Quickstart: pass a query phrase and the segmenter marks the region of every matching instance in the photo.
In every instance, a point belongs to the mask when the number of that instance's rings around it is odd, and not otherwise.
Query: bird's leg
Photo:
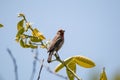
[[[56,61],[58,59],[60,59],[58,52],[55,52],[54,56],[56,57]]]
[[[59,60],[60,58],[57,52],[55,51],[53,55],[54,55],[56,59],[51,60],[51,62]]]

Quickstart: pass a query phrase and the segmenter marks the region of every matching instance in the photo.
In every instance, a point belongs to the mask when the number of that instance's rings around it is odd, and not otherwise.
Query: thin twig
[[[34,78],[35,73],[36,71],[36,67],[37,61],[38,60],[34,59],[33,64],[33,68],[30,80],[33,80]],[[34,57],[37,58],[38,56],[38,50],[36,48],[36,52]]]
[[[46,68],[48,72],[53,74],[57,76],[66,80],[68,80],[68,78],[62,75],[58,74],[54,72],[48,67],[46,67]]]
[[[43,64],[44,60],[43,58],[41,65],[39,72],[39,74],[37,80],[41,79],[40,78],[40,75],[43,68]]]
[[[23,19],[24,19],[27,24],[28,22],[25,16],[23,14]],[[31,26],[30,24],[29,27],[31,30],[32,32],[33,30]]]
[[[10,49],[8,48],[7,47],[7,52],[8,52],[13,62],[15,75],[15,80],[18,80],[18,69],[17,65],[16,60],[13,55]]]
[[[56,76],[57,76],[63,79],[67,80],[69,79],[65,76],[58,74],[51,70],[48,66],[43,64],[43,68],[44,66],[48,72],[55,75]],[[35,57],[35,58],[37,61],[41,62],[41,60]]]

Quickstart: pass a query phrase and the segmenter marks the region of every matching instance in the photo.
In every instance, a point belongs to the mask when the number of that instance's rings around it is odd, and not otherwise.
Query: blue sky
[[[120,2],[119,0],[28,0],[0,0],[0,23],[4,24],[4,28],[0,28],[0,46],[1,44],[0,51],[0,78],[2,78],[2,80],[14,80],[14,70],[12,61],[6,50],[6,48],[10,48],[17,61],[18,64],[19,80],[29,80],[31,73],[32,70],[33,54],[30,49],[23,49],[14,41],[17,30],[16,31],[16,26],[17,22],[21,19],[17,18],[17,14],[21,12],[25,14],[28,20],[28,21],[32,22],[34,27],[39,29],[42,33],[43,32],[47,39],[52,39],[56,33],[58,29],[62,28],[65,29],[65,41],[64,45],[60,51],[59,52],[60,55],[62,59],[68,58],[68,57],[76,55],[80,55],[85,56],[91,59],[96,63],[96,67],[95,67],[91,69],[86,69],[81,67],[77,67],[77,74],[85,80],[89,77],[90,72],[98,71],[100,72],[104,66],[105,68],[106,66],[106,71],[109,78],[111,78],[116,71],[120,69],[120,62],[119,64],[120,58],[119,59],[120,53],[120,4],[119,6]],[[40,59],[44,58],[45,60],[45,64],[49,66],[52,70],[59,63],[54,62],[50,64],[46,63],[47,55],[46,50],[39,49],[39,57]],[[57,80],[55,79],[61,80],[61,78],[55,76],[46,71],[46,69],[43,69],[41,80]],[[64,70],[59,73],[66,75]],[[37,65],[37,71],[39,70],[39,62]],[[36,77],[37,77],[38,72],[36,72],[35,78]]]

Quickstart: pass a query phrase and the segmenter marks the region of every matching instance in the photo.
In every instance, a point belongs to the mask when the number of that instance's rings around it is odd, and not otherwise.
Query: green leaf
[[[69,58],[68,57],[65,61],[64,59],[64,63],[65,63],[68,68],[69,66],[69,70],[70,68],[72,72],[73,71],[75,74],[76,72],[76,64],[78,64],[78,65],[83,67],[86,68],[91,68],[95,66],[95,63],[91,60],[90,59],[83,56],[82,56],[76,55],[78,56],[73,56]],[[68,76],[69,80],[74,80],[74,76],[75,77],[66,67],[66,72]],[[57,72],[62,69],[65,65],[60,63],[55,69],[55,72]]]
[[[44,40],[45,39],[44,35],[40,32],[39,31],[39,30],[35,28],[32,32],[32,33],[34,37],[38,37],[40,40]]]
[[[95,66],[95,63],[93,61],[86,57],[77,55],[78,56],[73,56],[65,60],[64,61],[67,66],[69,63],[73,63],[78,64],[78,65],[83,67],[86,68],[91,68]],[[60,63],[55,69],[55,72],[58,72],[60,70],[64,67],[64,66],[65,65]]]
[[[26,48],[31,48],[34,49],[39,47],[37,46],[35,46],[31,44],[26,44],[23,40],[22,38],[20,41],[20,43],[21,47]]]
[[[33,42],[41,42],[42,40],[37,37],[32,37],[29,39]]]
[[[76,63],[72,61],[66,65],[74,72],[75,74],[76,72]],[[70,71],[69,72],[67,68],[66,70],[69,80],[74,80],[75,75],[74,77],[73,73],[72,75]]]
[[[18,17],[24,17],[26,16],[22,13],[20,13],[19,12]]]
[[[18,42],[19,42],[20,38],[21,37],[16,37],[15,41]]]
[[[21,47],[25,48],[25,45],[23,44],[25,44],[23,40],[21,38],[20,43]]]
[[[91,68],[95,66],[95,63],[93,61],[86,57],[82,56],[75,56],[73,57],[75,62],[80,66],[81,66],[85,68]]]
[[[19,38],[21,34],[22,35],[23,34],[25,30],[24,31],[24,27],[20,29],[17,34],[16,37]]]
[[[30,45],[26,44],[24,44],[24,48],[30,48]]]
[[[105,73],[105,68],[103,68],[103,70],[101,74],[100,75],[100,80],[107,80],[106,71]]]
[[[31,44],[30,47],[30,48],[34,49],[39,47]]]
[[[3,27],[2,23],[1,25],[0,23],[0,28]]]
[[[65,65],[60,63],[55,69],[55,72],[57,72],[63,68],[64,66]],[[72,61],[72,58],[71,57],[65,60],[64,61],[66,65]]]
[[[22,29],[24,24],[24,19],[22,19],[22,20],[18,22],[17,27],[17,29],[18,31]]]
[[[25,27],[22,28],[18,31],[16,35],[16,40],[15,38],[16,42],[19,42],[20,38],[20,37],[24,32],[25,31],[24,28]]]

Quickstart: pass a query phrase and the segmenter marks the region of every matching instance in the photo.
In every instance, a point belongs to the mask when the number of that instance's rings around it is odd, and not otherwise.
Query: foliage
[[[38,48],[38,45],[44,46],[43,41],[44,39],[45,41],[45,38],[41,32],[37,29],[36,28],[32,28],[32,25],[28,22],[27,21],[24,15],[24,14],[21,13],[21,15],[20,13],[18,17],[22,17],[22,21],[21,19],[17,24],[17,28],[16,41],[20,43],[21,47],[26,48],[30,48],[35,49],[33,48]],[[26,34],[30,32],[28,32],[30,29],[31,33],[30,35]],[[37,44],[38,43],[40,44]]]
[[[64,61],[67,66],[75,73],[76,73],[76,64],[78,64],[78,65],[83,67],[86,68],[91,68],[95,66],[95,63],[91,60],[83,56],[78,56],[80,55],[77,56],[73,56],[65,60]],[[63,68],[64,66],[64,65],[60,63],[55,69],[55,72],[57,72]],[[74,76],[66,69],[67,74],[70,80],[74,80]]]

